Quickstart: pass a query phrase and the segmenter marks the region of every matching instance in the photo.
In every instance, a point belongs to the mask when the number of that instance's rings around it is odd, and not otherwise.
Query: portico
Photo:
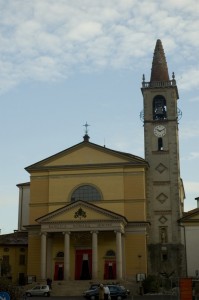
[[[71,272],[72,257],[74,257],[76,249],[79,249],[79,244],[74,240],[77,235],[85,240],[81,248],[84,254],[83,249],[91,249],[91,257],[87,256],[85,252],[84,260],[88,260],[87,264],[92,266],[89,269],[90,275],[92,280],[98,279],[99,275],[99,264],[104,264],[100,268],[104,268],[105,261],[99,259],[98,255],[99,251],[102,253],[102,249],[104,249],[103,257],[106,252],[111,249],[115,252],[115,257],[110,258],[115,262],[116,268],[116,273],[112,279],[122,280],[123,276],[123,253],[124,245],[122,237],[125,232],[125,228],[128,222],[124,217],[83,202],[79,201],[76,202],[55,212],[49,214],[37,220],[40,224],[41,254],[41,279],[44,280],[48,277],[52,277],[52,269],[47,268],[47,262],[53,264],[52,253],[55,247],[54,243],[56,243],[56,236],[60,235],[62,243],[57,250],[59,252],[63,250],[63,258],[60,264],[63,268],[63,280],[73,279]],[[74,215],[80,209],[87,215],[86,219],[79,218],[76,220],[69,220],[69,216],[66,214],[71,215],[71,210],[74,210]],[[110,238],[109,242],[103,243],[107,232]],[[95,216],[96,220],[89,218],[89,215]],[[73,265],[73,270],[78,267]],[[63,214],[65,220],[63,222]],[[93,211],[91,214],[91,207]]]

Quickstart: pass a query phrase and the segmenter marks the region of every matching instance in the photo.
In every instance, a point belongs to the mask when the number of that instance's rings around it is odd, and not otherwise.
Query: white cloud
[[[199,159],[199,152],[192,152],[191,151],[189,160],[192,160]],[[198,187],[199,189],[199,186]]]
[[[192,66],[188,66],[188,68],[184,69],[182,72],[183,75],[181,77],[178,81],[178,84],[181,90],[189,90],[195,88],[197,88],[199,85],[199,65],[197,66],[198,65]]]
[[[125,0],[121,1],[95,0],[78,0],[74,1],[62,0],[39,0],[29,1],[19,0],[17,1],[7,0],[0,3],[0,70],[1,74],[0,83],[2,92],[22,82],[27,78],[35,80],[52,80],[67,77],[76,66],[82,72],[94,71],[103,68],[132,68],[136,69],[136,65],[144,63],[153,48],[157,38],[161,38],[167,55],[179,54],[174,58],[176,67],[183,76],[179,82],[181,88],[187,90],[199,87],[199,55],[198,51],[199,41],[198,37],[199,25],[198,15],[199,5],[195,0],[170,1],[165,3],[164,1],[135,1]],[[186,61],[183,71],[181,63]]]
[[[190,102],[199,102],[199,95],[195,96],[189,99]]]
[[[199,122],[198,120],[186,122],[181,128],[180,133],[180,137],[185,140],[187,139],[194,138],[199,138]]]
[[[199,183],[197,182],[185,181],[184,184],[186,187],[186,192],[195,194],[195,198],[199,196]]]

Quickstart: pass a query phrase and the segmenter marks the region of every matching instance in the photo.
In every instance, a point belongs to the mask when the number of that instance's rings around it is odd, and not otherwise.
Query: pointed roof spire
[[[153,59],[151,73],[151,77],[150,82],[159,81],[168,81],[170,80],[169,77],[167,64],[165,55],[161,40],[159,39],[158,39],[155,47]]]

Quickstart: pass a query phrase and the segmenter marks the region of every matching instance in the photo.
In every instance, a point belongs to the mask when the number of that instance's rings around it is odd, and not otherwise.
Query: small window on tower
[[[158,138],[158,151],[162,151],[163,149],[163,142],[162,138]]]
[[[168,259],[168,254],[163,252],[162,255],[162,261],[167,261]]]

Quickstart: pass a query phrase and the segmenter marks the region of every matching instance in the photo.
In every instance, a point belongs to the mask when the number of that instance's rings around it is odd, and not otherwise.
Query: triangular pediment
[[[76,201],[65,206],[48,214],[37,219],[36,221],[41,224],[48,223],[52,223],[73,222],[79,222],[86,221],[84,222],[97,221],[110,221],[108,220],[117,221],[121,221],[126,222],[126,218],[121,215],[117,214],[105,209],[99,207],[93,204],[87,202],[81,201]]]
[[[28,171],[45,168],[65,167],[76,166],[84,166],[115,164],[129,164],[142,165],[146,165],[146,161],[140,157],[127,153],[117,151],[113,150],[88,142],[83,142],[76,145],[41,161],[26,168],[27,172]]]

